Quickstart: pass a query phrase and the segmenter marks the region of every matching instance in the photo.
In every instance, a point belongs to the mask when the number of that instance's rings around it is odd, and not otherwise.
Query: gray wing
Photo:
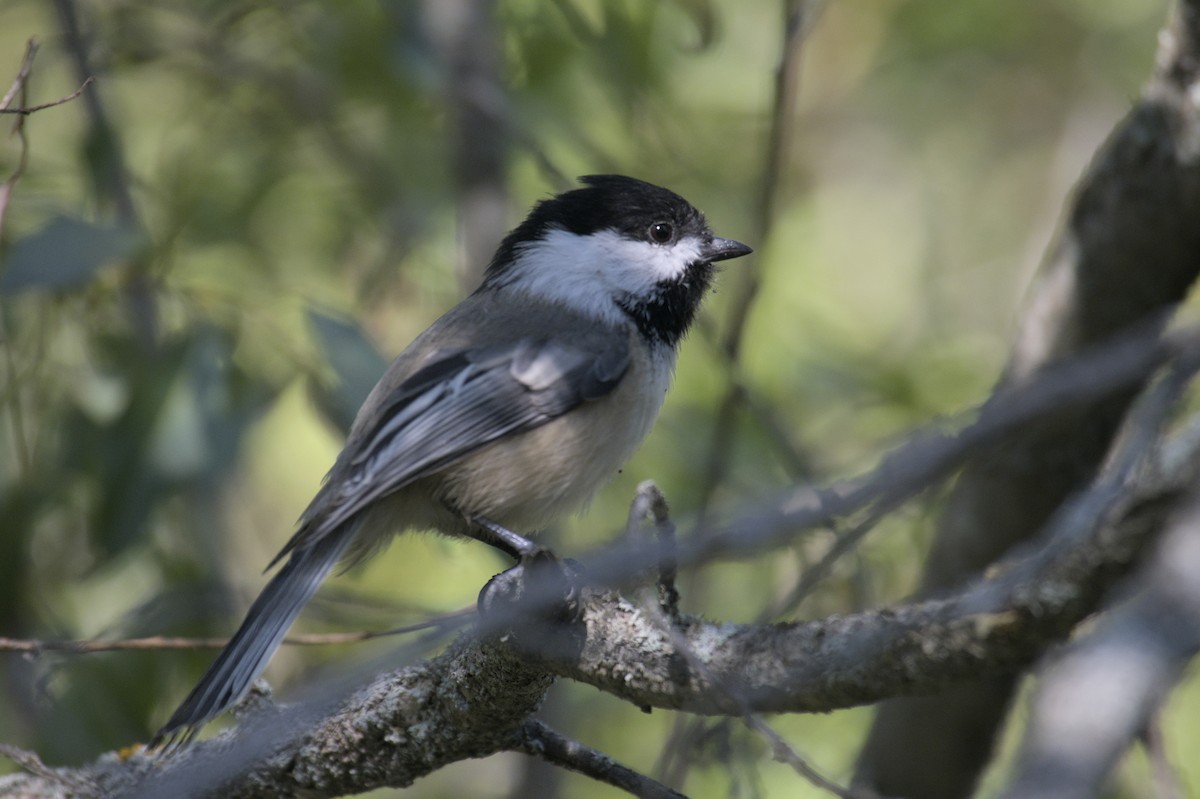
[[[546,424],[582,403],[602,397],[613,390],[629,368],[630,356],[627,340],[620,335],[604,350],[577,348],[554,341],[523,340],[497,347],[444,353],[408,378],[384,400],[374,422],[348,443],[330,475],[330,482],[302,517],[301,529],[276,560],[302,542],[337,528],[374,501],[448,465],[498,439]]]
[[[630,358],[626,339],[618,336],[604,349],[570,347],[554,342],[522,340],[507,346],[443,353],[387,395],[372,422],[349,441],[327,483],[302,518],[299,530],[275,559],[291,556],[255,601],[238,631],[151,744],[189,739],[201,725],[235,702],[262,670],[296,615],[355,537],[360,512],[373,501],[496,440],[545,424],[583,403],[611,393],[629,368]]]

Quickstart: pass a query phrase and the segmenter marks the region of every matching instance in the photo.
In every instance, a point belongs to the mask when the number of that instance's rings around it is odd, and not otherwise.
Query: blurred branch
[[[783,0],[783,36],[781,52],[775,75],[773,99],[767,145],[765,149],[756,208],[756,242],[761,245],[767,241],[773,228],[782,179],[788,174],[791,153],[796,133],[796,111],[800,86],[803,46],[811,26],[811,12],[814,0]],[[728,327],[721,346],[732,364],[738,361],[746,324],[761,284],[758,258],[748,266],[738,270],[740,278],[735,287],[736,295],[729,313]]]
[[[781,178],[786,175],[795,132],[795,112],[800,85],[803,44],[810,27],[811,0],[783,0],[783,37],[781,53],[776,71],[770,125],[756,204],[755,246],[763,246],[770,236],[774,222]],[[737,381],[731,381],[718,405],[709,453],[709,462],[700,487],[700,505],[702,512],[710,505],[714,493],[723,480],[729,461],[730,446],[736,427],[735,414],[746,398]],[[739,360],[744,331],[761,285],[760,259],[752,259],[732,273],[738,275],[731,289],[734,295],[728,315],[726,331],[718,347],[725,361],[736,367]]]
[[[132,195],[131,181],[118,134],[108,119],[99,92],[95,89],[82,95],[89,122],[88,140],[85,144],[97,199],[110,202],[122,227],[139,232],[143,230]],[[122,288],[131,326],[143,348],[148,352],[156,349],[159,332],[158,310],[149,273],[148,253],[136,256],[128,266]],[[81,29],[74,0],[52,0],[61,25],[65,47],[82,84],[91,81],[93,74],[84,35]]]
[[[702,328],[712,336],[721,360],[728,365],[730,374],[713,416],[713,426],[704,469],[700,475],[697,506],[701,518],[708,514],[729,467],[733,440],[737,427],[737,411],[749,406],[760,424],[771,433],[770,439],[781,453],[794,479],[808,477],[807,461],[765,404],[750,402],[754,394],[742,376],[739,362],[743,335],[761,285],[760,258],[751,258],[732,273],[737,276],[731,287],[733,294],[724,335],[717,337],[708,326]],[[786,174],[794,136],[796,107],[800,85],[803,45],[809,28],[811,0],[782,0],[783,34],[775,76],[769,128],[758,185],[754,239],[755,247],[764,247],[773,227],[781,176]],[[659,759],[663,765],[674,762],[679,765],[669,779],[682,783],[688,764],[680,755],[680,745],[694,737],[694,729],[703,722],[682,718],[675,719],[674,729]],[[692,580],[692,593],[699,591],[698,581]]]
[[[764,621],[784,615],[792,611],[828,577],[837,563],[845,555],[854,551],[863,540],[886,516],[898,504],[895,502],[870,508],[864,518],[847,527],[835,529],[835,538],[829,549],[814,563],[807,566],[795,584],[784,598],[761,613],[759,619]]]
[[[4,100],[0,102],[0,114],[13,114],[25,116],[50,108],[65,104],[79,97],[94,80],[94,76],[88,76],[79,87],[73,92],[56,100],[32,106],[23,106],[15,108],[8,107],[9,95],[5,96]],[[23,83],[23,76],[18,76],[18,82],[10,88],[10,92],[16,91],[18,83]]]
[[[760,184],[757,212],[759,241],[765,241],[768,237],[776,215],[776,209],[782,179],[787,175],[796,132],[796,110],[799,98],[803,45],[812,26],[817,0],[783,0],[783,46],[776,73],[771,122]],[[748,295],[738,306],[734,319],[740,321],[730,333],[731,338],[727,340],[731,354],[736,354],[741,342],[736,339],[744,325],[744,317],[757,290],[757,270],[754,280]]]
[[[1176,357],[1188,357],[1200,347],[1200,329],[1182,330],[1157,340],[1154,329],[1133,332],[1045,370],[1025,385],[999,391],[978,411],[976,421],[952,433],[950,422],[918,431],[905,443],[885,456],[879,466],[864,476],[820,488],[805,484],[792,489],[775,503],[759,506],[721,527],[703,523],[697,532],[680,543],[678,561],[680,567],[698,565],[719,557],[758,557],[770,548],[796,543],[800,532],[823,527],[873,506],[888,505],[913,496],[947,477],[970,458],[987,448],[1010,438],[1015,429],[1056,414],[1067,413],[1101,397],[1111,396],[1147,379],[1156,368]],[[613,557],[614,568],[628,552]]]
[[[996,392],[1030,380],[1034,375],[1145,318],[1166,322],[1170,311],[1187,295],[1200,267],[1200,147],[1200,107],[1196,86],[1200,47],[1196,2],[1182,2],[1175,19],[1160,39],[1158,68],[1138,103],[1116,127],[1082,177],[1025,303],[1010,359]],[[945,591],[974,575],[1037,531],[1069,495],[1088,483],[1103,460],[1135,391],[1134,389],[1037,421],[980,456],[963,472],[946,504],[926,565],[919,592],[926,596]],[[859,762],[858,780],[886,793],[935,799],[969,795],[992,752],[1016,684],[1014,675],[958,687],[943,696],[886,703],[881,707]]]
[[[745,410],[766,435],[766,441],[774,450],[789,478],[794,481],[810,479],[814,476],[816,457],[797,440],[796,432],[790,424],[786,423],[761,390],[752,385],[738,364],[726,360],[723,350],[717,354],[727,371],[724,377],[728,394],[736,396],[734,406]],[[698,321],[698,328],[710,343],[718,344],[718,332],[707,315]]]
[[[1148,394],[1119,462],[1061,514],[1043,536],[1045,543],[1029,556],[948,597],[819,621],[756,625],[719,624],[690,620],[679,632],[704,657],[705,668],[747,701],[754,712],[822,712],[898,695],[921,693],[980,674],[1008,672],[1031,661],[1049,641],[1057,640],[1096,608],[1104,592],[1157,534],[1179,495],[1189,490],[1200,471],[1200,420],[1158,445],[1148,441],[1163,422],[1181,385],[1177,383]],[[591,630],[606,623],[589,604],[589,636],[577,666],[554,668],[558,674],[591,684],[638,704],[716,714],[739,711],[700,678],[669,680],[675,649],[644,611],[627,608],[606,615],[626,627],[625,632]],[[622,603],[610,595],[605,603]]]
[[[565,737],[538,721],[533,720],[522,725],[518,732],[517,742],[512,748],[543,760],[549,763],[569,769],[614,786],[635,796],[650,799],[687,799],[684,796],[655,781],[617,763],[604,754]]]
[[[819,773],[775,730],[758,715],[748,714],[743,717],[747,726],[767,740],[771,748],[774,759],[787,764],[798,774],[819,789],[844,799],[880,799],[879,795],[869,789],[857,787],[845,788],[833,782]]]
[[[1186,508],[1174,518],[1152,561],[1131,581],[1132,598],[1049,667],[1033,699],[1030,719],[1013,779],[1003,797],[1078,799],[1101,795],[1107,776],[1122,755],[1152,723],[1155,714],[1200,648],[1200,588],[1193,569],[1200,560],[1200,498],[1194,492]]]
[[[24,119],[33,113],[70,102],[80,96],[93,80],[88,75],[76,91],[55,101],[31,106],[27,105],[29,86],[34,60],[40,47],[38,40],[31,37],[27,42],[23,59],[13,82],[0,101],[0,113],[17,115],[11,131],[19,140],[17,163],[11,174],[0,185],[0,240],[2,240],[7,210],[16,186],[24,174],[28,164],[29,154],[29,142]],[[18,387],[18,371],[12,348],[8,346],[5,319],[0,308],[0,345],[3,345],[8,388],[0,395],[0,400],[6,401],[10,407],[13,438],[17,461],[23,469],[30,469],[33,461],[33,449],[26,435],[24,412]],[[19,106],[12,105],[19,98]]]
[[[67,791],[88,795],[100,787],[84,778],[73,778],[68,774],[46,765],[36,753],[5,744],[0,744],[0,756],[7,758],[26,772],[39,778],[53,788],[63,788],[62,796],[68,796]],[[35,796],[50,796],[51,794],[39,793]]]
[[[110,123],[101,98],[97,91],[89,92],[84,102],[91,126],[91,146],[102,150],[96,154],[101,163],[92,165],[103,171],[94,176],[98,180],[94,188],[101,197],[106,196],[116,206],[117,215],[121,222],[132,227],[137,226],[137,215],[130,187],[130,181],[114,128]],[[95,72],[91,67],[84,35],[80,26],[76,5],[73,0],[52,0],[61,25],[66,50],[81,82],[90,79]]]
[[[1169,759],[1162,731],[1161,715],[1149,719],[1141,734],[1141,740],[1150,766],[1151,776],[1158,799],[1185,799],[1185,792],[1180,775]]]
[[[160,636],[108,641],[100,640],[40,640],[0,638],[0,652],[14,652],[25,653],[34,657],[49,653],[77,655],[116,651],[135,651],[221,649],[228,643],[228,638],[199,638]],[[463,620],[475,614],[475,607],[465,609],[433,617],[418,623],[381,631],[362,631],[342,633],[302,634],[291,635],[283,639],[283,645],[314,646],[354,643],[426,630],[459,626]]]
[[[18,94],[24,95],[27,91],[27,85],[32,69],[33,62],[40,45],[36,38],[30,38],[26,45],[26,50],[17,74],[11,86],[0,101],[0,112],[7,113],[18,113],[10,109],[11,104]]]
[[[427,0],[421,5],[426,27],[443,63],[444,99],[451,120],[454,143],[454,168],[458,207],[458,237],[461,243],[457,274],[460,293],[467,294],[478,285],[495,246],[509,226],[509,195],[506,177],[511,138],[509,126],[511,115],[503,74],[493,0]]]
[[[28,470],[32,463],[32,449],[26,435],[25,419],[20,393],[17,389],[17,366],[13,351],[7,340],[7,325],[0,307],[0,342],[3,346],[8,389],[3,393],[3,399],[9,404],[17,462],[22,470]],[[12,173],[0,186],[0,241],[3,234],[5,218],[11,197],[28,164],[28,138],[24,126],[25,116],[21,115],[14,121],[13,130],[19,141],[18,162]],[[7,109],[18,96],[24,106],[28,92],[28,83],[39,44],[35,37],[27,41],[25,53],[13,83],[0,102],[0,109]]]
[[[581,601],[586,635],[554,633],[555,640],[578,640],[578,654],[547,659],[512,649],[525,632],[514,620],[490,617],[436,658],[379,675],[360,691],[329,693],[292,707],[246,718],[237,730],[190,748],[168,762],[138,755],[119,763],[109,759],[61,774],[77,781],[102,783],[110,794],[136,789],[138,796],[191,795],[223,785],[222,796],[266,796],[308,791],[319,797],[408,782],[456,760],[511,749],[513,732],[526,722],[557,675],[585,682],[638,705],[680,709],[706,714],[827,711],[898,695],[935,690],[953,682],[1019,668],[1095,609],[1100,597],[1159,530],[1176,497],[1200,477],[1200,422],[1156,445],[1155,436],[1197,364],[1195,349],[1144,396],[1128,425],[1121,454],[1093,488],[1049,530],[1041,551],[950,597],[806,623],[735,625],[682,617],[677,625],[664,625],[656,602],[639,609],[609,590],[585,589]],[[722,533],[704,531],[680,544],[678,563],[685,565],[787,543],[801,522],[812,527],[828,518],[829,508],[790,509],[787,503],[768,513],[749,514]],[[946,455],[929,460],[926,442],[917,442],[878,469],[875,479],[894,488],[863,489],[832,504],[898,491],[911,472],[929,480],[942,472],[928,464],[947,464]],[[587,560],[588,579],[610,585],[633,580],[656,560],[657,546],[640,543]],[[1024,410],[1005,419],[1010,426],[1027,418],[1031,405],[1021,396],[1035,390],[1061,404],[1075,398],[1060,372],[1041,376],[1006,399]],[[34,796],[45,777],[0,778],[0,792],[23,790]],[[977,447],[992,440],[965,432],[939,445]],[[682,669],[676,636],[703,666]],[[545,606],[551,598],[529,585],[529,601]],[[1097,364],[1091,361],[1072,374],[1089,374],[1096,389]],[[999,436],[988,418],[975,423]],[[712,688],[718,680],[736,695]],[[790,536],[773,526],[781,519]],[[1109,351],[1105,363],[1121,361]]]
[[[669,505],[664,495],[653,481],[647,480],[639,484],[635,498],[630,507],[626,529],[627,540],[640,533],[640,526],[643,521],[653,521],[656,537],[655,546],[658,550],[656,594],[653,600],[671,623],[679,618],[679,593],[676,586],[677,571],[676,554],[676,528],[670,517]]]
[[[738,686],[730,683],[712,671],[683,631],[685,621],[679,617],[677,605],[671,606],[672,614],[668,616],[668,605],[660,601],[642,601],[641,610],[655,626],[658,634],[665,637],[676,664],[670,676],[674,682],[699,683],[706,692],[715,692],[718,700],[735,707],[743,722],[769,744],[776,760],[789,764],[797,774],[819,789],[844,799],[873,799],[876,795],[872,792],[844,788],[825,777],[811,765],[779,734],[756,714]],[[673,526],[669,521],[665,499],[655,486],[643,483],[631,511],[631,522],[635,511],[654,517],[656,524],[671,529],[669,548],[662,548],[669,557],[674,571],[674,553]]]

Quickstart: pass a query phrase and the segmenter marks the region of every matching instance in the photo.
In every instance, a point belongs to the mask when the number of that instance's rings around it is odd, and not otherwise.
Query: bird
[[[620,469],[651,430],[674,374],[678,349],[714,279],[718,262],[749,255],[751,246],[714,235],[701,212],[676,192],[621,174],[579,177],[580,186],[535,203],[525,219],[501,241],[476,290],[422,332],[392,363],[361,406],[339,456],[298,523],[294,534],[267,568],[283,563],[252,604],[242,624],[197,684],[151,741],[150,748],[186,743],[206,723],[239,701],[264,668],[302,608],[336,564],[357,564],[405,530],[429,530],[486,541],[521,561],[534,550],[526,536],[581,507]]]

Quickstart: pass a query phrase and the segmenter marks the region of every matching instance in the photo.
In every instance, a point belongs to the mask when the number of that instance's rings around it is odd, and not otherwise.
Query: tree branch
[[[95,197],[104,204],[112,203],[121,226],[132,231],[144,230],[133,197],[132,183],[117,132],[110,123],[98,91],[94,88],[82,96],[89,124],[88,146],[94,150],[95,157],[90,159]],[[128,311],[129,321],[139,336],[140,342],[148,353],[155,349],[160,334],[157,303],[150,274],[149,256],[142,255],[129,264],[122,289]],[[75,0],[53,0],[52,4],[59,19],[64,46],[81,82],[86,85],[93,77],[85,34],[80,24]]]
[[[1200,560],[1200,499],[1194,493],[1188,506],[1175,517],[1155,556],[1130,587],[1135,596],[1049,668],[1038,689],[1015,775],[1004,796],[1010,798],[1083,799],[1101,794],[1106,777],[1118,760],[1152,722],[1152,717],[1200,649],[1200,588],[1193,569]]]
[[[739,693],[754,712],[826,712],[900,695],[922,694],[983,674],[1006,674],[1031,662],[1048,643],[1059,640],[1077,623],[1095,609],[1105,590],[1156,533],[1177,498],[1200,473],[1200,424],[1195,424],[1158,452],[1154,461],[1138,467],[1134,483],[1115,500],[1107,490],[1088,496],[1050,532],[1052,540],[1073,542],[1069,548],[1053,548],[1053,557],[1038,554],[950,597],[816,621],[744,626],[687,619],[678,630],[715,678]],[[637,704],[722,715],[740,711],[698,674],[680,678],[678,658],[666,632],[644,611],[613,594],[595,594],[586,605],[587,642],[578,662],[553,667],[559,675],[588,683]]]
[[[533,720],[523,724],[518,733],[518,739],[512,748],[548,762],[586,775],[619,788],[635,796],[650,799],[687,799],[684,796],[651,779],[620,765],[602,753],[564,737],[539,721]]]
[[[582,621],[587,630],[576,655],[549,660],[520,654],[513,644],[522,634],[461,636],[442,656],[377,677],[362,690],[249,717],[239,729],[192,747],[165,763],[143,754],[120,761],[108,757],[83,768],[0,778],[0,794],[54,796],[58,779],[97,787],[93,793],[72,789],[75,796],[219,795],[226,797],[285,795],[303,790],[313,796],[329,796],[410,782],[451,762],[509,749],[557,675],[585,682],[637,704],[711,714],[828,711],[897,696],[933,691],[957,681],[1020,669],[1094,609],[1107,589],[1154,536],[1177,497],[1200,477],[1200,422],[1146,452],[1147,443],[1181,384],[1165,380],[1146,396],[1135,429],[1125,436],[1128,457],[1113,461],[1122,490],[1115,497],[1104,479],[1048,532],[1050,546],[951,597],[818,621],[765,625],[718,624],[687,617],[665,630],[658,607],[638,608],[612,591],[588,589],[582,597]],[[674,635],[703,663],[703,671],[682,665]],[[728,691],[709,691],[714,679],[736,692],[736,703]]]
[[[9,98],[6,94],[4,101],[0,101],[0,114],[6,114],[26,116],[31,114],[67,103],[79,97],[94,80],[94,76],[88,76],[77,89],[69,94],[55,100],[27,107],[23,106],[14,108],[8,106]],[[13,89],[18,88],[15,83]]]
[[[1200,49],[1196,0],[1183,1],[1175,21],[1161,38],[1157,70],[1140,100],[1110,136],[1085,173],[1028,296],[1001,391],[1147,317],[1163,314],[1185,297],[1200,267],[1200,178],[1200,113],[1195,86]],[[1037,531],[1069,495],[1088,482],[1103,459],[1132,396],[1132,391],[1041,420],[1014,434],[965,470],[949,499],[926,564],[920,591],[928,595],[949,589],[979,571]],[[886,793],[935,799],[967,796],[992,753],[994,739],[1006,714],[1016,680],[1006,677],[956,689],[945,696],[889,703],[881,707],[860,761],[858,779]]]

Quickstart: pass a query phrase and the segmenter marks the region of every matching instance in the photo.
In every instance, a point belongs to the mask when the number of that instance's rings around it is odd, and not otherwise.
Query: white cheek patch
[[[550,230],[542,239],[522,246],[511,268],[511,277],[506,280],[507,285],[540,297],[561,302],[576,310],[606,321],[620,322],[625,314],[613,302],[614,297],[630,295],[649,295],[659,282],[681,277],[690,264],[701,259],[701,242],[694,238],[686,238],[672,245],[658,245],[629,239],[610,229],[583,236],[563,230]]]
[[[614,280],[613,287],[627,290],[642,280],[646,286],[681,276],[690,264],[700,258],[699,242],[690,238],[668,245],[661,245],[629,239],[613,231],[602,231],[583,238],[608,260],[608,274]]]

